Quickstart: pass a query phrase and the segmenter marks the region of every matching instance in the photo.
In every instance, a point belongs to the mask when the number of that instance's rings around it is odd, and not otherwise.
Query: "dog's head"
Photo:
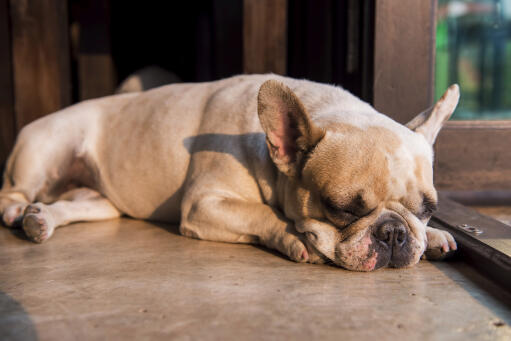
[[[341,107],[335,112],[309,114],[299,98],[287,87],[278,81],[270,80],[261,85],[258,100],[258,111],[261,124],[266,134],[270,156],[283,175],[285,184],[281,188],[282,208],[287,217],[294,220],[297,232],[301,232],[312,262],[330,261],[350,270],[370,271],[384,266],[401,267],[409,266],[418,262],[426,247],[426,225],[436,207],[437,195],[433,185],[432,163],[433,155],[432,146],[439,131],[455,109],[460,94],[456,85],[450,87],[431,112],[419,115],[405,127],[374,111],[346,114]]]

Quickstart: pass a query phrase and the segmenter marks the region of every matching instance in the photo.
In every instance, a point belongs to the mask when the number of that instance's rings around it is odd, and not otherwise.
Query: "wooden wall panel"
[[[12,147],[15,137],[14,102],[13,103],[12,78],[11,49],[9,23],[8,0],[0,0],[0,170],[2,165],[5,161]]]
[[[440,133],[435,146],[435,184],[440,189],[463,190],[511,190],[511,121],[452,121],[447,124]]]
[[[67,1],[59,0],[34,1],[18,0],[10,0],[10,6],[12,33],[12,51],[16,123],[18,129],[37,118],[55,111],[71,103],[71,85]]]
[[[284,75],[286,74],[287,44],[287,0],[244,0],[243,17],[243,68],[245,73],[262,73],[271,72]]]
[[[435,36],[436,28],[435,20],[436,0],[407,1],[385,0],[376,0],[375,15],[374,75],[374,92],[373,103],[376,109],[392,117],[401,123],[405,123],[432,104],[433,98]]]

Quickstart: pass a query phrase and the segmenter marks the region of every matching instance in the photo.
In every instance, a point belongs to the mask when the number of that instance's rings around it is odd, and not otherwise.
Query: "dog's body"
[[[21,223],[28,237],[39,243],[50,237],[56,227],[73,222],[114,218],[124,214],[137,218],[179,223],[181,234],[202,239],[231,242],[260,243],[280,251],[294,260],[319,263],[328,260],[346,268],[365,271],[388,265],[399,267],[415,264],[426,249],[455,249],[454,239],[446,233],[425,226],[437,197],[432,182],[432,143],[442,123],[453,112],[457,99],[457,88],[451,88],[429,117],[419,117],[413,123],[415,132],[393,121],[347,92],[337,87],[271,75],[245,75],[209,83],[169,85],[145,92],[106,97],[81,103],[35,121],[23,129],[8,161],[0,198],[0,211],[7,226]]]

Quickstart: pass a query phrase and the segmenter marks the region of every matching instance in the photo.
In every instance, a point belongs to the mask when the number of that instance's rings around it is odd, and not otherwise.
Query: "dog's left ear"
[[[261,85],[258,96],[258,114],[262,127],[266,134],[267,142],[271,158],[281,172],[289,176],[294,176],[296,172],[296,166],[304,155],[316,145],[321,140],[324,135],[324,131],[313,123],[300,100],[297,97],[287,86],[275,80],[269,80]]]
[[[433,145],[437,136],[443,125],[450,117],[454,111],[458,103],[460,95],[458,84],[452,84],[447,90],[439,101],[435,105],[432,111],[423,112],[406,124],[408,128],[418,133],[423,135],[430,144]]]

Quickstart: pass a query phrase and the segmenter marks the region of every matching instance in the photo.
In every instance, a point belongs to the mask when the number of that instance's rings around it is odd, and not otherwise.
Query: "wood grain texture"
[[[11,45],[9,23],[8,0],[0,0],[0,123],[0,170],[2,165],[5,161],[13,145],[15,136],[15,124],[14,109],[13,90],[12,75],[11,52]]]
[[[78,67],[79,99],[83,100],[110,95],[114,93],[117,82],[114,63],[112,57],[108,52],[104,54],[80,54],[77,61]]]
[[[12,30],[12,46],[16,124],[18,130],[28,123],[40,117],[53,112],[71,103],[71,87],[67,1],[57,0],[38,1],[16,0],[10,0],[10,7]]]
[[[376,0],[375,15],[374,75],[373,102],[376,109],[392,117],[401,123],[405,123],[432,104],[433,98],[434,65],[435,49],[435,33],[436,29],[435,20],[436,0],[406,1],[384,0]]]
[[[245,73],[264,73],[271,72],[283,75],[286,75],[287,37],[287,0],[244,0],[243,17],[243,69]]]
[[[438,188],[457,190],[486,190],[490,189],[507,190],[511,189],[511,121],[453,121],[447,123],[440,133],[435,146],[436,153],[435,160],[435,183]]]

